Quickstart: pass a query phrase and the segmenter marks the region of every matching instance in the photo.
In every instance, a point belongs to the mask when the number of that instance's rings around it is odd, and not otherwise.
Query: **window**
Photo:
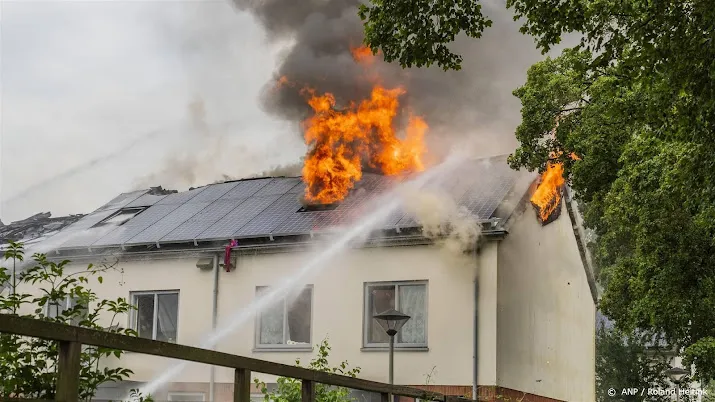
[[[256,327],[256,348],[260,349],[283,348],[311,348],[312,295],[312,286],[309,286],[276,302],[257,315]],[[270,289],[267,287],[257,287],[257,297],[263,296]]]
[[[205,393],[175,392],[169,392],[168,397],[168,401],[195,402],[205,402]]]
[[[396,309],[411,317],[404,325],[395,337],[395,346],[400,348],[419,347],[427,347],[427,281],[407,281],[406,282],[376,283],[369,283],[365,285],[364,347],[386,347],[389,342],[389,337],[384,330],[373,316],[390,309]]]
[[[136,309],[132,311],[131,323],[131,327],[137,331],[139,337],[168,342],[177,342],[177,336],[178,304],[179,295],[179,291],[159,291],[155,292],[134,292],[130,295],[132,302]]]
[[[107,225],[114,225],[119,226],[123,224],[147,208],[141,207],[139,208],[129,208],[120,210],[94,225],[95,227]]]
[[[54,318],[61,317],[67,311],[76,307],[79,303],[79,299],[73,296],[67,295],[63,301],[49,301],[45,306],[45,315],[49,318]],[[87,310],[83,308],[80,314],[75,314],[67,324],[74,325],[78,325],[86,315]]]

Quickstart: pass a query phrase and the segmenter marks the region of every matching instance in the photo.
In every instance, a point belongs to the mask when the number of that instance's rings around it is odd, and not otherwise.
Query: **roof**
[[[224,241],[231,239],[277,238],[322,232],[351,223],[363,214],[369,206],[369,201],[399,182],[399,178],[369,174],[365,174],[345,200],[332,210],[302,212],[300,199],[306,187],[299,177],[281,177],[250,179],[220,183],[171,194],[155,195],[146,190],[123,193],[95,211],[87,215],[60,233],[68,239],[60,243],[58,250],[121,247]],[[448,179],[440,183],[440,188],[483,221],[490,220],[515,183],[518,174],[507,166],[506,155],[463,162]],[[388,231],[420,227],[416,219],[404,210],[399,210],[388,218],[381,229]],[[124,223],[102,224],[106,218],[121,221],[129,217]]]
[[[12,241],[21,242],[26,245],[32,244],[43,240],[81,219],[85,215],[72,215],[60,217],[52,217],[50,212],[46,212],[36,214],[28,218],[10,223],[6,225],[0,221],[0,245]]]

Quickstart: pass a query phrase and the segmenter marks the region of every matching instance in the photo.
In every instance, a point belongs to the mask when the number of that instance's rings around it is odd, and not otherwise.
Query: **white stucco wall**
[[[561,215],[557,220],[543,227],[538,223],[533,208],[528,206],[509,228],[510,235],[498,245],[498,297],[497,384],[503,387],[566,401],[593,401],[595,397],[595,308],[567,210],[564,206]]]
[[[397,350],[395,357],[395,383],[422,386],[430,373],[430,384],[471,386],[473,373],[474,278],[478,266],[487,266],[487,271],[495,272],[496,247],[489,245],[480,256],[471,255],[456,257],[436,247],[418,246],[362,249],[346,251],[303,281],[313,286],[312,345],[328,337],[332,348],[330,359],[332,366],[345,360],[361,369],[360,378],[384,382],[388,380],[388,351],[362,351],[364,291],[364,282],[428,280],[427,301],[428,350],[411,351]],[[112,271],[103,273],[103,284],[91,283],[92,289],[103,299],[129,298],[130,292],[179,290],[178,342],[197,347],[211,330],[213,272],[196,268],[197,256],[181,259],[122,260]],[[219,327],[223,326],[254,299],[256,286],[276,284],[301,268],[312,253],[240,255],[237,269],[231,272],[219,271]],[[306,362],[318,351],[297,351],[263,352],[254,350],[255,337],[254,316],[249,313],[249,319],[216,347],[220,351],[290,364],[298,358]],[[168,359],[125,352],[120,365],[134,370],[133,381],[148,381],[177,363]],[[480,354],[486,358],[480,365],[485,372],[494,371],[495,361],[496,315],[480,315],[489,334],[482,337],[491,341],[480,346]],[[174,378],[173,382],[209,382],[209,366],[190,364],[187,369]],[[233,382],[233,374],[231,370],[217,368],[216,382]],[[480,293],[481,303],[495,305],[495,288],[490,284],[491,290]],[[67,268],[67,273],[86,268],[86,263],[78,263]],[[129,326],[129,317],[118,317],[120,324]],[[262,380],[271,381],[272,377],[264,376]]]
[[[397,351],[395,357],[395,382],[399,384],[421,385],[426,383],[426,375],[431,372],[431,383],[447,385],[472,385],[472,369],[473,281],[476,263],[474,257],[452,258],[431,247],[416,247],[377,248],[354,250],[344,253],[306,281],[314,286],[312,344],[318,343],[327,336],[332,347],[330,359],[334,365],[346,359],[351,365],[361,367],[360,378],[384,382],[388,381],[388,353],[384,351],[362,351],[364,282],[419,280],[428,280],[427,300],[428,308],[427,318],[429,351]],[[255,286],[274,284],[299,269],[310,254],[273,254],[240,257],[237,270],[230,273],[221,272],[219,300],[221,322],[225,323],[239,307],[249,304],[255,293]],[[254,352],[254,322],[252,318],[245,326],[220,345],[219,349],[231,353],[291,364],[299,357],[305,361],[311,360],[312,352]],[[232,373],[226,370],[218,370],[217,382],[232,381]]]

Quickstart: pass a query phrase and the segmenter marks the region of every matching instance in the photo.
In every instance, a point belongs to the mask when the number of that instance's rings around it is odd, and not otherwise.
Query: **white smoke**
[[[435,241],[439,246],[452,255],[461,255],[473,249],[481,233],[479,221],[469,210],[460,205],[448,194],[429,189],[422,189],[403,192],[404,202],[407,212],[411,213],[422,227],[424,236]]]

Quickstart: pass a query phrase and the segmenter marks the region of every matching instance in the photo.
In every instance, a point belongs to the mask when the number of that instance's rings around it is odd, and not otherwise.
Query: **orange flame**
[[[564,167],[562,162],[548,162],[546,171],[542,174],[540,182],[530,201],[539,209],[539,218],[543,221],[547,220],[560,204],[562,194],[561,189],[565,182],[564,173]],[[572,160],[581,160],[581,157],[572,151],[569,155]],[[552,153],[550,157],[554,158],[563,153]]]
[[[353,57],[356,62],[364,64],[372,64],[375,60],[375,56],[370,48],[364,45],[357,47],[351,47],[350,50]]]
[[[375,168],[388,175],[394,175],[424,169],[422,158],[426,151],[423,140],[428,127],[427,123],[420,117],[410,116],[404,139],[398,138],[394,126],[394,120],[398,113],[399,96],[406,92],[401,88],[387,89],[379,85],[374,85],[370,98],[362,101],[358,104],[352,103],[342,110],[337,110],[335,97],[329,93],[318,95],[311,89],[305,89],[302,93],[308,97],[308,103],[314,112],[313,116],[304,121],[305,131],[305,143],[312,147],[306,158],[303,169],[303,178],[307,185],[305,195],[306,202],[328,204],[344,199],[356,181],[361,179],[363,165]]]
[[[550,163],[547,164],[547,170],[542,174],[540,183],[532,196],[530,201],[537,207],[539,216],[542,221],[546,221],[560,204],[561,198],[561,189],[565,181],[563,176],[564,168],[562,163]]]

